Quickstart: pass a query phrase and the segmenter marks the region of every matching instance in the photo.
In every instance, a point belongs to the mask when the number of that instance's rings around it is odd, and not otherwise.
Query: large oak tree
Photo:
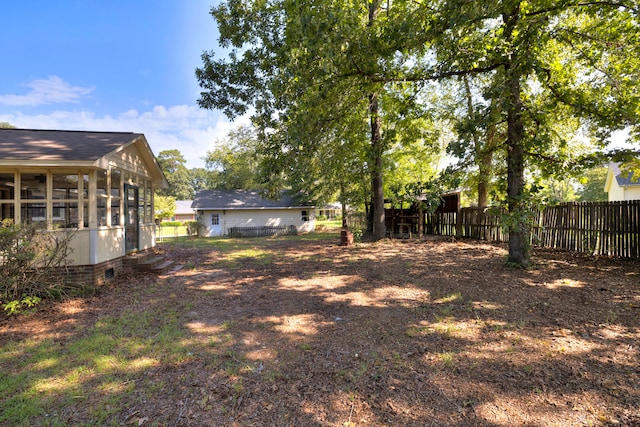
[[[503,146],[507,179],[506,199],[509,212],[509,261],[525,267],[529,262],[529,212],[526,171],[533,161],[567,164],[561,140],[552,126],[560,111],[563,117],[579,119],[583,128],[604,140],[614,130],[637,125],[640,114],[638,89],[640,51],[637,3],[631,0],[602,1],[578,0],[496,0],[481,2],[446,0],[429,2],[364,0],[228,0],[212,10],[220,31],[220,44],[231,51],[224,59],[205,52],[197,77],[204,90],[199,101],[201,107],[221,109],[231,117],[251,111],[266,138],[283,130],[297,136],[300,147],[315,153],[314,144],[324,141],[334,146],[344,143],[349,116],[361,117],[366,109],[369,125],[368,167],[371,174],[375,238],[384,236],[382,161],[388,143],[381,131],[385,94],[393,84],[405,83],[416,104],[425,100],[418,94],[426,82],[468,75],[483,75],[489,82],[483,94],[505,131]],[[315,137],[313,132],[329,125],[334,131],[331,139]],[[288,138],[280,134],[280,142]]]

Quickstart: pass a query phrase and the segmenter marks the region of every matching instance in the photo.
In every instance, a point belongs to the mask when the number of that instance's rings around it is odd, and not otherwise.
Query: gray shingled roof
[[[143,135],[129,132],[100,132],[78,131],[18,129],[9,129],[1,128],[0,133],[0,159],[13,161],[20,160],[48,160],[71,161],[94,161],[123,146],[132,142]]]
[[[193,214],[194,212],[193,208],[191,206],[193,201],[191,200],[177,200],[176,203],[176,208],[175,213],[178,214]]]
[[[633,176],[633,173],[623,173],[620,168],[620,163],[611,163],[612,170],[617,182],[619,186],[623,187],[624,186],[640,186],[640,178],[636,176]]]
[[[266,199],[261,196],[258,191],[242,190],[204,190],[196,193],[194,200],[191,207],[198,210],[249,209],[280,209],[310,207],[306,206],[294,205],[294,200],[290,197],[283,197],[279,200]]]

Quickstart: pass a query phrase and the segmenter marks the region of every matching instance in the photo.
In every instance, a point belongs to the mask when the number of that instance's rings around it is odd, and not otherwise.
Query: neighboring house
[[[302,206],[295,204],[291,197],[284,197],[279,200],[272,200],[261,197],[257,191],[239,190],[205,190],[196,193],[192,206],[196,213],[199,220],[203,225],[204,235],[209,237],[214,236],[228,235],[230,227],[242,227],[295,226],[299,232],[309,232],[315,230],[315,218],[312,206]]]
[[[170,218],[162,218],[162,222],[171,221],[181,221],[179,222],[193,221],[196,219],[196,215],[195,210],[191,207],[193,200],[176,200],[176,209],[173,216]]]
[[[623,172],[620,169],[620,164],[611,162],[609,165],[605,186],[605,190],[608,194],[608,201],[640,200],[640,177],[635,176],[631,173]]]
[[[339,203],[331,203],[319,208],[318,209],[317,215],[326,217],[326,219],[331,220],[335,219],[338,216],[342,214],[342,205]]]
[[[153,195],[156,188],[166,188],[168,184],[143,134],[120,132],[98,132],[18,129],[0,129],[0,219],[10,219],[17,223],[45,222],[48,230],[75,229],[76,233],[71,244],[73,251],[69,269],[78,280],[98,284],[123,272],[125,255],[154,247],[156,243],[153,209]]]

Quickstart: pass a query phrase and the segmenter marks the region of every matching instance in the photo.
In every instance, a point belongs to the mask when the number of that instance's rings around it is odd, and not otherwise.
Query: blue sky
[[[237,122],[231,123],[219,112],[200,109],[196,104],[200,90],[195,77],[195,68],[201,65],[200,55],[203,51],[217,49],[217,33],[215,23],[208,11],[218,0],[25,0],[18,2],[8,2],[2,6],[3,23],[0,27],[0,49],[3,59],[0,69],[0,122],[7,122],[19,128],[90,130],[105,131],[128,131],[144,133],[155,154],[167,149],[178,148],[187,160],[187,167],[200,167],[204,165],[201,158],[219,142]]]

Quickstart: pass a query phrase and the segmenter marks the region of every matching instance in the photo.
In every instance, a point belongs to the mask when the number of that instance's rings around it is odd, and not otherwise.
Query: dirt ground
[[[194,344],[215,341],[212,345],[194,345],[193,356],[181,362],[149,368],[138,375],[164,386],[152,396],[143,399],[136,390],[114,419],[114,424],[208,426],[640,426],[640,262],[600,258],[547,250],[534,251],[534,267],[526,271],[505,266],[505,247],[473,241],[453,241],[445,239],[393,240],[340,247],[338,237],[328,240],[261,240],[260,250],[268,250],[271,256],[246,256],[223,261],[219,250],[163,246],[165,254],[186,265],[182,270],[160,277],[162,291],[146,294],[138,291],[158,279],[146,274],[111,283],[98,296],[52,304],[40,317],[18,317],[0,321],[0,337],[45,336],[69,323],[92,325],[102,316],[159,305],[171,305]],[[82,407],[73,410],[82,417]]]

